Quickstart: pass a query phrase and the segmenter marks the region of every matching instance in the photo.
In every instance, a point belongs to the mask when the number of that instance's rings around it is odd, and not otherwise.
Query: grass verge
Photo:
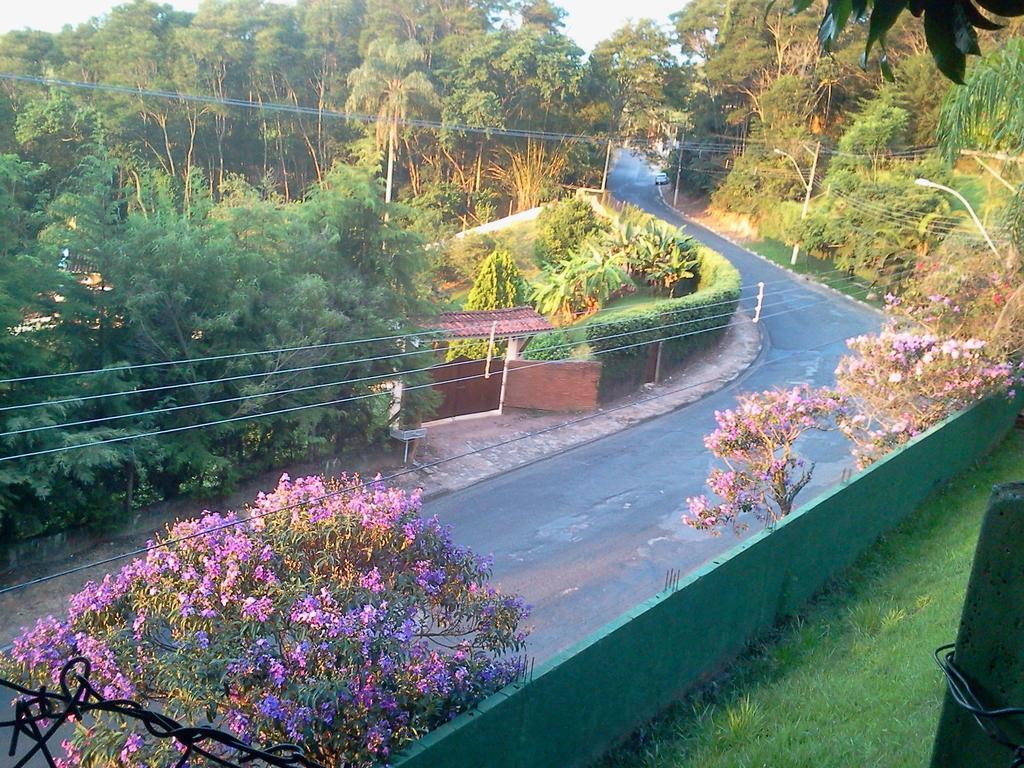
[[[846,766],[894,768],[927,766],[945,688],[930,656],[934,648],[955,638],[980,523],[993,484],[1024,478],[1024,433],[1016,431],[977,469],[964,473],[923,503],[907,522],[881,541],[802,615],[757,645],[733,667],[729,676],[675,707],[601,762],[604,768],[672,767],[677,768],[816,768]]]
[[[796,265],[791,265],[792,247],[778,240],[772,239],[761,239],[745,245],[748,249],[785,268],[798,274],[806,275],[847,295],[879,307],[883,305],[882,298],[867,298],[874,292],[869,282],[861,278],[836,271],[833,262],[814,258],[801,251]]]

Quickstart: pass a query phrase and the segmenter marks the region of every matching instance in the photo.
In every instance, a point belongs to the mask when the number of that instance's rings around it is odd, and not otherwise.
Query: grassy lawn
[[[655,296],[650,287],[642,285],[637,287],[635,292],[616,298],[608,302],[605,306],[601,307],[601,311],[582,320],[581,325],[596,323],[602,323],[621,318],[637,311],[641,311],[648,306],[666,298],[665,296]]]
[[[922,504],[907,524],[874,547],[833,589],[735,665],[728,678],[672,710],[638,734],[632,744],[607,756],[602,766],[660,766],[682,768],[837,768],[841,767],[920,768],[928,763],[944,689],[930,654],[936,646],[954,640],[980,523],[993,484],[1024,478],[1024,434],[1016,430],[976,471],[966,473]]]
[[[805,274],[850,296],[879,306],[883,304],[881,297],[877,300],[865,298],[871,291],[868,281],[855,277],[851,280],[849,274],[834,272],[835,266],[829,261],[814,258],[801,251],[796,265],[791,267],[792,246],[773,239],[762,239],[746,245],[751,250],[775,263],[799,274]]]
[[[660,296],[655,296],[650,288],[646,286],[642,286],[634,293],[614,299],[610,302],[597,313],[581,319],[573,324],[562,328],[570,340],[577,343],[573,348],[572,358],[577,359],[589,359],[592,350],[586,342],[586,326],[593,324],[599,324],[618,319],[633,312],[640,310],[655,302],[661,301],[666,297]]]

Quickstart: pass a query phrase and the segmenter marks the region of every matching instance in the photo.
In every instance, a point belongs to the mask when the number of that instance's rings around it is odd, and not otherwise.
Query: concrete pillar
[[[955,646],[954,664],[970,684],[981,704],[988,709],[1024,706],[1024,562],[1020,548],[1024,538],[1024,483],[1013,483],[994,487],[980,533]],[[947,690],[933,751],[931,768],[976,768],[980,766],[1009,766],[1013,761],[1012,751],[989,736],[969,712],[955,702]],[[988,727],[997,729],[1012,744],[1024,744],[1024,718],[1015,716],[995,719],[981,718]],[[931,648],[920,648],[921,653],[932,652]]]
[[[507,348],[504,361],[503,374],[499,400],[499,414],[503,413],[508,383],[509,367],[509,362],[519,359],[520,350],[523,343],[522,338],[509,338],[507,342]]]

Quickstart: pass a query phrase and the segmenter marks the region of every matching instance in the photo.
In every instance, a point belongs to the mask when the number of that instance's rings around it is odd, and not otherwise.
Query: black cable
[[[11,730],[11,739],[8,756],[15,758],[20,740],[28,741],[29,747],[13,767],[22,768],[37,760],[52,768],[62,764],[51,752],[51,742],[60,743],[62,727],[69,723],[81,723],[85,714],[106,713],[140,723],[151,737],[176,742],[182,754],[174,766],[184,766],[196,759],[225,768],[247,768],[258,763],[271,768],[324,768],[306,755],[300,746],[286,743],[260,748],[216,727],[183,725],[164,714],[150,710],[131,700],[106,698],[90,682],[91,662],[80,655],[65,662],[54,687],[33,689],[0,677],[0,688],[15,693],[15,718],[0,722],[0,730]]]
[[[968,679],[954,662],[955,644],[946,644],[937,648],[933,653],[933,658],[945,677],[950,695],[954,703],[970,714],[988,737],[1013,752],[1013,760],[1010,764],[1010,768],[1024,768],[1024,745],[1011,740],[994,721],[1003,718],[1024,716],[1024,707],[1012,707],[990,708],[984,706]]]

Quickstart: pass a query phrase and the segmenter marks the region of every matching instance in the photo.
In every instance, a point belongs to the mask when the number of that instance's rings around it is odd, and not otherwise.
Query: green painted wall
[[[989,400],[945,422],[782,521],[773,533],[759,532],[684,579],[676,590],[655,596],[539,668],[531,683],[511,686],[414,744],[394,765],[403,768],[559,768],[585,766],[672,702],[722,668],[758,634],[798,609],[883,534],[899,523],[935,488],[978,460],[1005,436],[1021,406],[1022,401]]]

